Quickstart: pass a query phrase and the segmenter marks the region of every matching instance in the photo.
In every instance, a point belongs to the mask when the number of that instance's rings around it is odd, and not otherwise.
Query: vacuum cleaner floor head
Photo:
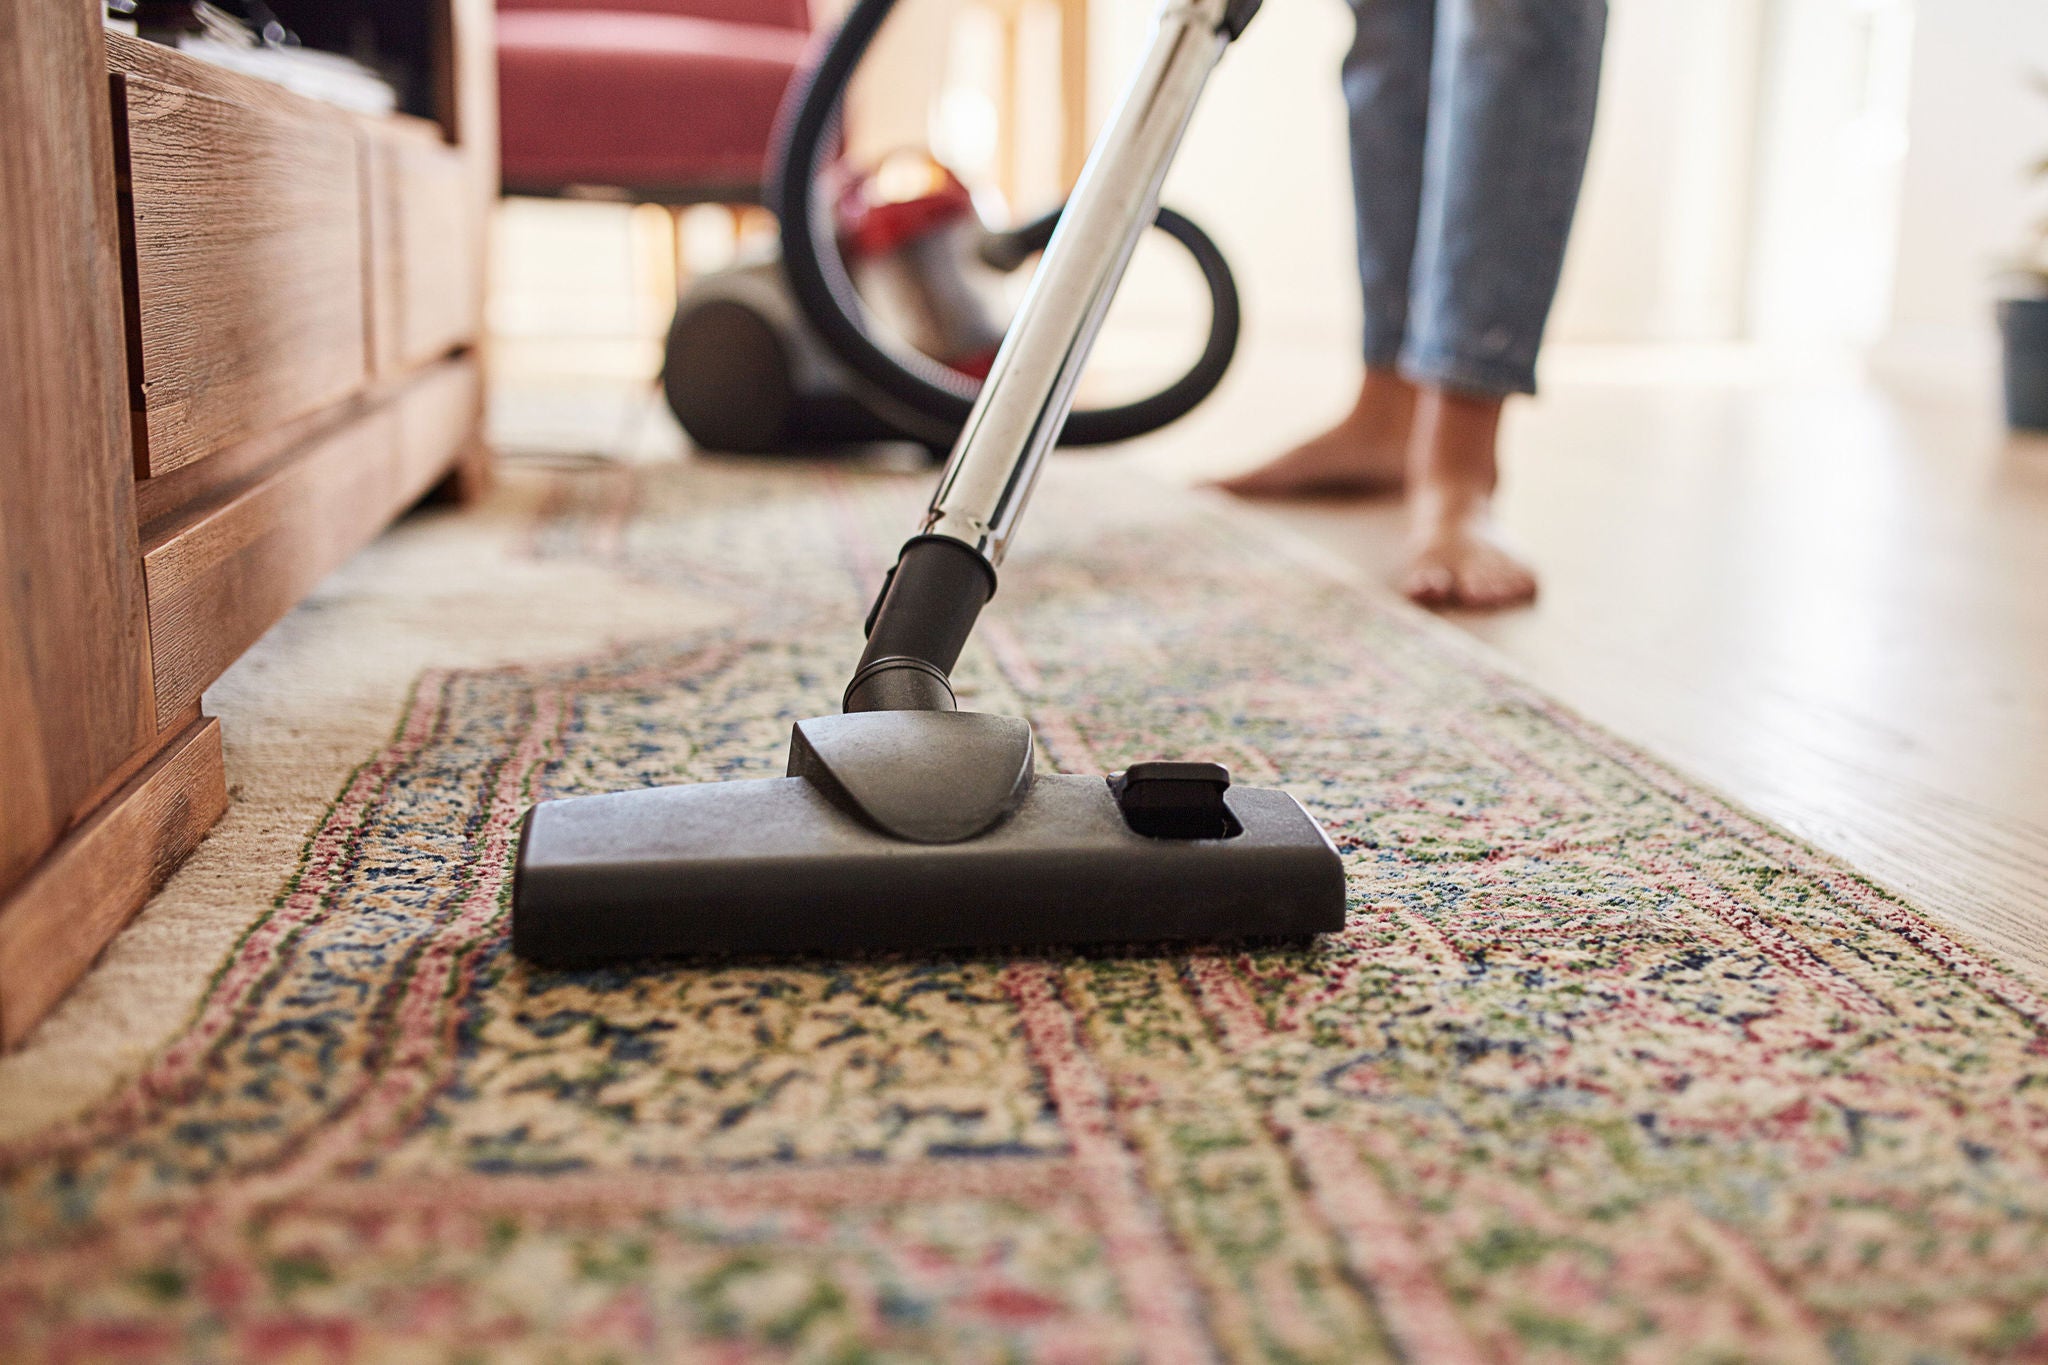
[[[753,954],[1302,937],[1342,927],[1345,896],[1341,860],[1321,828],[1286,792],[1228,786],[1228,773],[1214,764],[1140,764],[1113,778],[1031,774],[1029,728],[1013,718],[903,710],[800,721],[792,745],[792,776],[596,795],[541,803],[527,815],[518,855],[513,912],[514,950],[540,966],[571,968],[664,955]]]
[[[1071,415],[1075,385],[1138,238],[1158,210],[1158,190],[1211,68],[1258,8],[1258,0],[1179,0],[1161,7],[1145,57],[1052,229],[1047,217],[1043,259],[977,399],[921,379],[874,344],[815,237],[817,177],[846,82],[895,0],[857,0],[813,68],[793,83],[774,194],[792,297],[831,351],[899,405],[963,424],[919,532],[906,541],[866,623],[866,646],[841,703],[846,714],[797,722],[787,777],[582,797],[535,806],[523,826],[513,893],[513,947],[542,966],[575,967],[656,955],[955,948],[1307,936],[1343,925],[1345,880],[1335,847],[1285,792],[1232,789],[1227,772],[1213,763],[1144,763],[1109,778],[1035,776],[1029,727],[1019,719],[960,713],[949,675],[985,603],[1045,457],[1057,439],[1122,439],[1177,417],[1212,387],[1236,342],[1236,299],[1226,274],[1203,267],[1215,304],[1214,325],[1198,369],[1142,403],[1099,414]]]

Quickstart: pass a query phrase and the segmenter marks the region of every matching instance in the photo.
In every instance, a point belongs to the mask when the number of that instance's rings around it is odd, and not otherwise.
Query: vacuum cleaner
[[[968,270],[999,276],[1016,271],[1047,247],[1061,209],[1004,231],[985,227],[965,186],[926,154],[897,153],[875,170],[854,176],[817,150],[833,146],[831,116],[860,53],[850,42],[797,83],[781,128],[781,155],[771,181],[770,203],[788,203],[797,192],[789,177],[804,175],[818,213],[776,253],[694,279],[680,299],[669,330],[662,371],[663,393],[680,424],[700,450],[761,455],[822,452],[877,441],[912,441],[941,456],[953,446],[1004,331]],[[1132,439],[1175,421],[1212,393],[1232,362],[1240,331],[1240,304],[1227,259],[1197,223],[1161,206],[1153,224],[1193,258],[1209,298],[1209,326],[1200,353],[1182,376],[1153,396],[1107,409],[1075,412],[1060,433],[1064,445],[1096,445]],[[862,319],[861,293],[876,293],[884,285],[908,348],[874,344]],[[879,23],[887,5],[871,16],[848,19],[841,39]]]
[[[696,446],[704,452],[753,455],[818,454],[877,441],[915,441],[937,458],[948,451],[959,430],[880,400],[813,335],[788,284],[777,252],[764,254],[694,279],[679,300],[668,334],[661,379],[668,405]],[[850,178],[835,196],[835,230],[840,251],[867,302],[881,295],[899,335],[911,348],[977,380],[985,376],[1003,336],[986,284],[994,272],[1014,270],[1044,242],[1029,247],[1029,234],[991,232],[983,225],[967,186],[929,154],[905,150]],[[969,279],[978,266],[985,279]]]
[[[1112,775],[1038,775],[1026,720],[959,711],[948,676],[988,599],[1047,454],[1068,426],[1076,382],[1209,73],[1256,12],[1260,0],[1166,0],[1136,74],[1093,150],[977,397],[967,399],[953,376],[878,365],[835,253],[820,250],[816,174],[846,80],[894,0],[858,0],[801,92],[785,130],[777,196],[786,264],[809,322],[839,357],[904,408],[933,415],[956,404],[963,424],[919,530],[904,545],[867,620],[867,643],[844,693],[841,713],[794,724],[785,777],[657,788],[539,802],[524,817],[511,900],[513,950],[544,968],[581,968],[657,956],[960,949],[1310,936],[1342,927],[1345,898],[1342,862],[1323,830],[1287,792],[1234,785],[1223,765],[1190,761],[1142,762]]]

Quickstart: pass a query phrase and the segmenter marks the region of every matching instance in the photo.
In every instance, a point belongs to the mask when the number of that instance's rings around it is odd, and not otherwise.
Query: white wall
[[[2027,71],[2048,72],[2048,0],[1920,0],[1915,23],[1906,152],[1903,165],[1889,327],[1876,358],[1885,371],[1957,379],[1989,374],[1994,340],[1990,311],[1995,269],[2021,247],[2029,218],[2048,214],[2038,195],[2030,196],[2023,172],[2048,153],[2048,100],[2026,86]]]
[[[1766,0],[1613,0],[1599,113],[1576,225],[1549,337],[1562,342],[1722,341],[1737,337],[1743,326],[1742,287],[1747,261],[1760,44]]]
[[[1271,0],[1225,57],[1206,92],[1164,190],[1163,201],[1187,213],[1216,238],[1233,265],[1244,299],[1248,335],[1254,340],[1276,329],[1316,334],[1355,347],[1359,307],[1353,235],[1348,145],[1339,69],[1351,35],[1350,10],[1339,0]],[[1092,6],[1091,114],[1098,123],[1107,116],[1144,47],[1154,9],[1150,0],[1097,0]],[[1144,290],[1147,280],[1133,279],[1133,290]]]
[[[1549,336],[1563,343],[1730,340],[1742,329],[1762,26],[1768,0],[1613,0],[1600,111],[1578,222]],[[1220,240],[1238,268],[1252,337],[1273,328],[1349,338],[1356,335],[1358,304],[1352,241],[1349,166],[1338,68],[1350,37],[1350,9],[1340,0],[1273,0],[1221,66],[1168,185],[1167,199],[1192,214]],[[1095,4],[1095,113],[1106,112],[1143,43],[1152,8],[1144,0]]]
[[[2030,208],[2022,170],[2048,151],[2048,101],[2025,87],[2026,69],[2048,70],[2048,0],[1613,0],[1600,115],[1584,195],[1550,336],[1556,343],[1751,340],[1803,345],[1872,345],[1888,368],[1926,374],[1988,375],[1992,268],[2019,245]],[[1250,342],[1285,336],[1350,347],[1358,331],[1348,158],[1338,68],[1351,33],[1344,0],[1272,0],[1218,71],[1165,193],[1219,239],[1239,272]],[[971,0],[906,0],[865,73],[855,112],[871,144],[914,140],[940,68],[959,80],[977,45],[933,36],[972,8]],[[1123,84],[1148,32],[1156,0],[1092,0],[1091,114],[1099,123]],[[1141,257],[1119,311],[1125,321],[1176,326],[1190,316],[1186,277],[1161,266],[1164,247]]]
[[[1773,0],[1766,26],[1752,260],[1746,292],[1749,335],[1770,343],[1864,346],[1874,341],[1888,324],[1899,212],[1900,174],[1905,150],[1914,20],[1912,0]]]

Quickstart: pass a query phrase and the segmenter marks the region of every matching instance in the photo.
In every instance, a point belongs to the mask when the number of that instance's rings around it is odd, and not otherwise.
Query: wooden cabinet
[[[117,211],[111,167],[114,154],[95,6],[39,0],[0,0],[0,259],[0,623],[0,897],[27,877],[62,834],[88,812],[157,730],[148,680],[148,649],[131,464]]]
[[[394,128],[366,142],[373,362],[379,374],[415,366],[440,356],[469,335],[481,307],[483,284],[479,260],[465,247],[481,230],[471,168],[445,142],[412,129]]]
[[[325,109],[230,102],[220,90],[237,84],[212,79],[205,94],[132,73],[117,73],[116,98],[125,121],[126,193],[134,282],[132,301],[139,362],[134,405],[137,444],[145,474],[158,476],[356,393],[369,379],[365,231],[367,213],[357,121]]]
[[[473,435],[479,388],[475,361],[464,354],[422,373],[389,400],[354,413],[307,442],[290,464],[199,514],[148,550],[145,561],[157,713],[163,718],[199,701],[201,691],[324,576],[377,534],[393,513],[417,500],[440,478]]]
[[[439,482],[479,487],[484,206],[496,186],[489,5],[481,0],[439,0],[423,29],[444,49],[421,56],[438,78],[433,117],[361,117],[133,38],[103,32],[97,0],[0,0],[0,358],[0,812],[0,1047],[19,1041],[221,814],[227,802],[219,727],[201,713],[203,690],[313,585]]]

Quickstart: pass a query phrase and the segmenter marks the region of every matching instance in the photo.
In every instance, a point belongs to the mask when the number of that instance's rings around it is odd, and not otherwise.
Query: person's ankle
[[[1346,424],[1407,430],[1412,423],[1420,394],[1416,386],[1392,367],[1367,366]]]
[[[1479,398],[1439,388],[1421,389],[1409,444],[1407,481],[1415,506],[1455,519],[1482,512],[1498,483],[1496,448],[1502,404],[1498,399]]]
[[[1536,594],[1536,583],[1531,571],[1500,544],[1491,526],[1491,509],[1498,478],[1496,446],[1501,400],[1426,388],[1419,405],[1409,453],[1407,506],[1410,562],[1400,582],[1404,594],[1426,606],[1490,609],[1526,602]]]
[[[1492,490],[1490,484],[1471,480],[1447,479],[1440,476],[1410,483],[1406,500],[1407,520],[1412,539],[1423,540],[1486,524],[1491,512]]]

